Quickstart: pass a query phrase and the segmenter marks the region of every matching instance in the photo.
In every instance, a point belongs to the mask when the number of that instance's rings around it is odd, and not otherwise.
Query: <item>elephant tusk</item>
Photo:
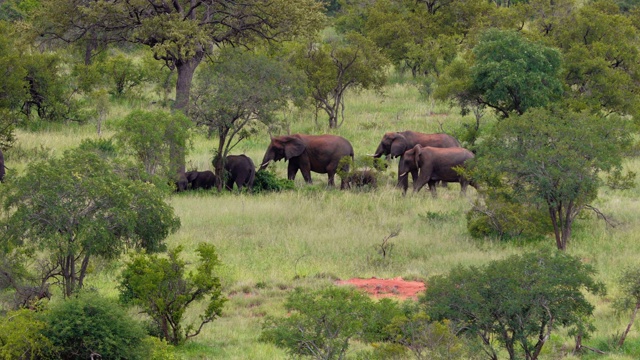
[[[399,177],[403,177],[407,175],[407,172],[405,172],[401,174],[400,173]]]
[[[271,161],[272,160],[270,160],[266,162],[261,164],[260,167],[260,169],[262,169],[268,166]]]

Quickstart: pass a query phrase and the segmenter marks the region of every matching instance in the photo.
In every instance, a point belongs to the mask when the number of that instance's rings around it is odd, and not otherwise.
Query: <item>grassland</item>
[[[478,265],[513,254],[554,246],[552,238],[536,242],[501,242],[494,239],[473,240],[466,231],[465,214],[477,195],[474,189],[469,190],[466,197],[460,196],[458,184],[439,190],[439,197],[434,199],[425,191],[404,196],[393,186],[397,162],[393,162],[381,186],[373,191],[343,191],[327,188],[325,175],[313,174],[314,185],[305,185],[298,174],[296,190],[262,195],[198,192],[173,195],[169,200],[182,222],[181,229],[167,239],[169,246],[184,245],[186,258],[195,259],[194,249],[200,241],[216,245],[223,264],[219,271],[229,300],[222,317],[205,328],[202,334],[177,351],[186,359],[281,359],[287,356],[273,346],[258,342],[261,320],[266,314],[283,315],[282,302],[288,291],[297,286],[316,287],[351,277],[398,277],[425,280],[431,275],[444,273],[458,264]],[[568,252],[593,265],[609,290],[607,297],[589,298],[596,307],[595,334],[584,343],[595,348],[606,348],[615,334],[622,331],[628,318],[615,317],[610,305],[617,295],[615,280],[625,266],[638,264],[640,252],[640,220],[640,187],[629,190],[602,189],[595,206],[618,225],[611,227],[591,213],[586,213],[575,223],[573,236]],[[407,85],[389,85],[382,94],[366,92],[348,95],[344,123],[339,129],[329,130],[321,117],[316,124],[310,112],[287,116],[290,132],[295,133],[334,133],[350,140],[357,155],[372,154],[384,132],[410,129],[423,132],[452,131],[472,118],[461,118],[455,109],[423,99],[415,88]],[[7,151],[7,166],[18,172],[32,159],[46,153],[55,155],[75,146],[84,138],[97,136],[94,127],[86,125],[38,132],[19,132],[16,148]],[[85,283],[110,296],[116,296],[115,284],[120,263],[97,263],[93,274]],[[187,161],[202,170],[210,167],[211,150],[216,144],[203,137],[196,137]],[[544,351],[544,359],[571,358],[572,338],[558,332]],[[241,144],[233,153],[245,153],[258,164],[269,142],[266,132]],[[636,327],[627,341],[626,354],[616,353],[597,357],[605,359],[635,359],[640,357],[640,337]],[[398,229],[399,235],[391,240],[392,250],[384,258],[377,250],[383,239]],[[625,166],[637,173],[640,169],[640,159],[629,159]],[[274,163],[278,175],[285,177],[286,163]],[[189,315],[195,318],[199,309],[193,309]],[[115,109],[113,113],[123,114],[123,109]],[[107,120],[105,136],[110,134]]]

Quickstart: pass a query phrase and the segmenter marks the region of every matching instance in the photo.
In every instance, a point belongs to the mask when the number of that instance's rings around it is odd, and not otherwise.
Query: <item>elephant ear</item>
[[[198,174],[198,172],[196,171],[191,171],[186,173],[186,177],[188,181],[188,182],[192,182],[197,178]]]
[[[414,159],[416,167],[417,168],[419,169],[420,167],[422,152],[421,146],[420,145],[416,145],[413,149],[414,153]]]
[[[301,139],[295,138],[291,138],[289,141],[284,144],[285,155],[285,159],[288,160],[294,157],[300,156],[305,150],[305,145]]]
[[[395,157],[402,156],[407,149],[407,144],[408,146],[406,139],[403,135],[399,134],[396,134],[396,135],[392,142],[390,151],[390,155],[391,157]]]

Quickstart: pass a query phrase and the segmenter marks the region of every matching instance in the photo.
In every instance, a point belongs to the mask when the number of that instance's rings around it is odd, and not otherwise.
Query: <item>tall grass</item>
[[[477,194],[472,188],[462,197],[457,184],[438,189],[439,196],[434,200],[426,190],[404,196],[394,187],[398,161],[392,161],[387,177],[377,189],[369,191],[327,189],[327,175],[312,174],[314,185],[306,185],[298,174],[296,190],[260,195],[207,192],[193,192],[174,195],[169,200],[182,222],[181,229],[167,239],[169,247],[184,245],[186,259],[195,260],[194,250],[199,242],[215,244],[222,263],[220,274],[229,301],[221,318],[204,328],[204,332],[179,350],[185,358],[216,359],[285,359],[285,354],[272,346],[257,342],[262,316],[283,313],[282,302],[289,290],[297,286],[315,287],[351,277],[399,277],[424,280],[435,274],[442,274],[459,265],[479,265],[514,254],[555,246],[552,239],[524,243],[473,239],[467,234],[465,216]],[[598,271],[598,278],[607,284],[610,293],[605,298],[590,298],[596,308],[595,324],[597,329],[592,340],[585,340],[590,346],[604,346],[628,319],[614,317],[609,303],[619,294],[614,281],[624,267],[637,264],[640,252],[639,232],[640,188],[627,190],[602,189],[594,206],[603,212],[614,227],[587,211],[576,223],[568,252],[593,265]],[[303,111],[290,118],[290,133],[333,133],[347,138],[353,145],[356,156],[373,153],[384,132],[410,130],[426,132],[451,131],[472,118],[463,118],[446,105],[423,99],[415,87],[396,84],[385,88],[384,93],[365,92],[348,94],[344,122],[339,129],[328,129],[322,114],[316,124],[310,111]],[[17,147],[24,149],[47,147],[56,155],[79,144],[82,139],[96,136],[94,127],[89,125],[34,133],[19,131]],[[98,265],[94,273],[85,283],[115,297],[119,262]],[[202,170],[209,168],[215,141],[198,134],[187,158],[187,164]],[[246,153],[258,166],[269,141],[269,135],[265,132],[243,143],[232,153]],[[544,358],[554,359],[566,356],[574,344],[568,335],[558,333],[545,350]],[[600,357],[610,359],[633,359],[640,356],[640,350],[630,350],[630,354],[620,354]],[[379,252],[383,239],[398,231],[384,255]],[[630,349],[640,349],[640,337],[633,331],[628,341]],[[6,166],[21,169],[28,158],[17,164],[10,163],[13,150],[8,150]],[[286,162],[271,164],[282,178],[286,173]],[[640,161],[634,158],[626,163],[627,168],[638,172]],[[188,315],[195,320],[199,309],[192,309]]]

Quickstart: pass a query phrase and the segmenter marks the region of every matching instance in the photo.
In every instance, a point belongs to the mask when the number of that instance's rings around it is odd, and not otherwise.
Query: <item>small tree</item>
[[[290,102],[297,102],[304,93],[302,82],[302,75],[281,61],[250,51],[241,51],[237,49],[228,49],[223,52],[216,63],[208,63],[200,70],[193,93],[193,104],[190,113],[198,125],[206,127],[209,134],[217,137],[218,143],[212,161],[216,175],[223,179],[224,162],[230,151],[243,140],[256,133],[260,124],[268,126],[276,122],[276,112],[289,106]],[[220,190],[223,182],[219,182]]]
[[[528,360],[535,360],[555,329],[562,327],[585,329],[584,319],[591,316],[594,308],[585,298],[583,290],[597,295],[604,293],[604,286],[593,279],[595,271],[591,266],[581,263],[579,259],[562,253],[546,251],[511,256],[505,260],[493,261],[482,267],[456,267],[448,275],[431,277],[424,297],[420,300],[425,306],[426,312],[434,321],[451,320],[459,330],[479,337],[482,342],[488,359],[498,360],[495,340],[506,348],[510,359],[524,358]]]
[[[336,128],[340,125],[338,119],[344,120],[344,98],[347,90],[364,89],[380,89],[386,82],[386,68],[389,63],[372,42],[358,33],[350,33],[341,38],[333,38],[324,43],[310,42],[296,51],[293,60],[296,66],[304,71],[306,75],[311,96],[315,103],[316,111],[316,119],[318,110],[324,110],[329,118],[329,128]]]
[[[177,173],[178,169],[169,169],[171,151],[173,147],[185,148],[189,140],[191,121],[179,111],[171,113],[161,110],[151,111],[135,110],[116,123],[116,131],[115,140],[118,145],[141,162],[149,175],[156,175],[160,169],[165,176],[172,177]]]
[[[225,299],[222,294],[220,280],[215,274],[214,270],[220,263],[214,246],[202,243],[196,249],[199,256],[199,262],[194,271],[186,273],[186,262],[179,257],[183,247],[178,247],[168,252],[168,258],[162,258],[156,255],[142,254],[135,255],[127,262],[120,279],[120,300],[125,303],[140,306],[143,312],[150,316],[161,338],[174,345],[181,344],[186,340],[199,334],[203,326],[220,316]],[[201,300],[208,296],[207,304],[204,312],[200,317],[200,325],[190,324],[183,328],[184,313],[191,304]]]
[[[347,287],[329,287],[318,291],[308,291],[298,288],[288,296],[285,307],[291,315],[283,318],[269,317],[265,319],[260,340],[266,342],[272,343],[285,350],[292,356],[309,357],[315,359],[344,359],[349,346],[349,341],[355,337],[362,337],[371,324],[377,324],[378,329],[384,328],[375,321],[376,305],[365,293]],[[374,337],[371,333],[367,337]]]
[[[624,312],[631,310],[630,320],[625,330],[620,337],[617,345],[621,347],[623,346],[627,336],[633,325],[637,314],[640,309],[640,267],[632,267],[634,268],[629,268],[624,271],[618,280],[618,283],[622,291],[622,296],[615,301],[614,305],[617,311]]]
[[[69,296],[82,286],[90,268],[89,263],[92,257],[115,258],[127,248],[142,247],[154,252],[164,248],[163,239],[179,228],[180,222],[169,205],[165,203],[163,193],[150,184],[122,179],[115,174],[110,164],[92,151],[67,150],[61,158],[31,163],[22,176],[3,187],[0,197],[5,211],[0,219],[0,250],[4,254],[23,254],[30,258],[37,256],[44,279],[57,279],[63,286],[64,295]]]
[[[513,117],[501,121],[478,147],[476,157],[472,163],[472,173],[476,180],[486,183],[486,188],[508,188],[511,200],[547,211],[553,227],[557,248],[564,251],[571,236],[572,224],[581,211],[596,199],[598,189],[602,182],[600,174],[620,167],[624,150],[630,143],[630,132],[625,121],[614,115],[604,118],[586,113],[576,113],[566,109],[555,107],[548,109],[532,109],[522,116]]]

